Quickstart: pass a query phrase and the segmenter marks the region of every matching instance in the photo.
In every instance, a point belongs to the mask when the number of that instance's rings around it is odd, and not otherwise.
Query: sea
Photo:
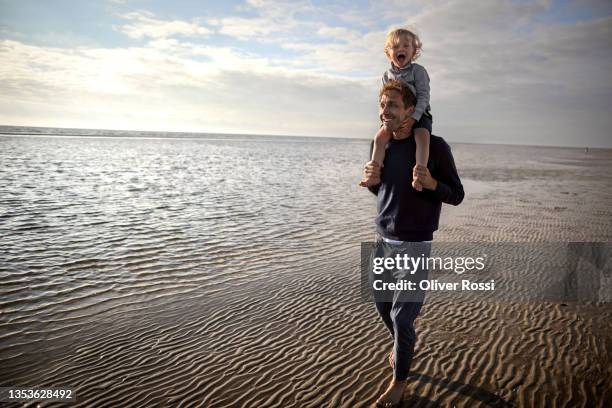
[[[330,284],[349,273],[358,274],[360,242],[373,240],[376,197],[358,185],[364,163],[368,160],[370,140],[362,139],[95,130],[1,126],[0,131],[0,362],[0,384],[25,386],[65,384],[88,390],[92,405],[113,401],[109,386],[123,383],[136,370],[141,378],[174,377],[174,385],[188,386],[190,380],[171,368],[181,356],[215,355],[220,339],[227,341],[266,315],[251,314],[253,321],[227,326],[236,332],[220,334],[222,322],[231,322],[236,305],[248,309],[291,297],[301,283],[320,279]],[[519,182],[570,170],[587,155],[610,164],[610,151],[597,154],[580,149],[450,143],[469,201],[470,195],[490,191],[494,183]],[[149,370],[151,354],[139,344],[168,352],[168,365]],[[333,293],[322,283],[309,288],[322,303]],[[440,225],[460,229],[463,222],[450,212]],[[184,355],[173,343],[187,344]],[[128,392],[123,402],[130,403]]]

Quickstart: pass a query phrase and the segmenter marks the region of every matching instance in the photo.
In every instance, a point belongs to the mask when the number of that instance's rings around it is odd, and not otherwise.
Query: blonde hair
[[[400,28],[391,30],[387,35],[384,46],[384,51],[388,56],[388,50],[392,48],[394,44],[398,42],[402,39],[408,37],[413,41],[414,54],[412,57],[411,62],[414,61],[421,56],[422,47],[422,43],[419,37],[415,32],[405,28]]]

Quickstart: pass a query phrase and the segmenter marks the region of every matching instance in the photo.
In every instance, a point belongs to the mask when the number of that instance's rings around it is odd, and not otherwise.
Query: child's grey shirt
[[[414,120],[419,121],[423,113],[430,110],[430,90],[428,73],[424,67],[415,63],[411,63],[402,68],[398,68],[391,64],[391,68],[386,71],[383,75],[382,81],[384,85],[391,80],[400,80],[407,84],[416,97],[417,101],[414,111],[411,116]]]

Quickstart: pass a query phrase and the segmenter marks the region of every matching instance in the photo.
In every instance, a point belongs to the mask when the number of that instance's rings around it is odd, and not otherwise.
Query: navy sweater
[[[416,161],[415,157],[416,145],[414,137],[398,140],[392,139],[386,149],[380,184],[369,188],[378,198],[378,215],[375,220],[378,232],[386,238],[404,241],[427,241],[433,239],[433,232],[437,230],[440,216],[442,203],[456,205],[460,204],[464,197],[464,190],[457,172],[450,147],[441,137],[431,135],[428,168],[433,178],[437,180],[437,187],[434,191],[425,189],[421,193],[412,188],[412,171]]]

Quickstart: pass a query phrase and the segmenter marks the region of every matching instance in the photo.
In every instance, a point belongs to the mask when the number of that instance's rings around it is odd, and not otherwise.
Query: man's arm
[[[458,205],[464,200],[464,190],[456,168],[450,146],[444,142],[441,147],[439,154],[439,158],[438,167],[436,172],[437,178],[437,185],[433,193],[442,202],[453,205]]]

